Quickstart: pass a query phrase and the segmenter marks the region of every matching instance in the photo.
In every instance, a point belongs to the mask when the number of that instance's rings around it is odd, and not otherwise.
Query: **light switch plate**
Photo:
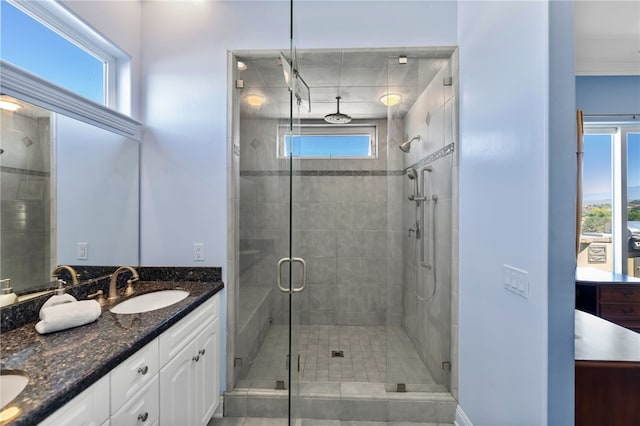
[[[88,260],[88,243],[84,242],[78,242],[77,245],[77,259],[80,260]]]
[[[504,288],[528,300],[529,293],[529,289],[528,272],[508,265],[504,265]]]

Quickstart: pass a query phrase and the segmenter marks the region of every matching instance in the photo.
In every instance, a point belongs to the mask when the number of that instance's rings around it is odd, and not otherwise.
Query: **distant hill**
[[[611,193],[609,192],[607,193],[583,193],[583,204],[591,205],[596,204],[611,203]],[[633,186],[628,189],[627,195],[628,203],[636,200],[640,201],[640,186]]]

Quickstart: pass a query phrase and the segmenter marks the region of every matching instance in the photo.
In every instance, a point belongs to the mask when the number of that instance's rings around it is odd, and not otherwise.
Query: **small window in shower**
[[[294,134],[290,136],[287,126],[279,126],[278,158],[294,157],[312,159],[332,159],[377,158],[377,143],[376,138],[377,130],[375,125],[348,125],[344,126],[328,125],[303,125],[294,129]]]

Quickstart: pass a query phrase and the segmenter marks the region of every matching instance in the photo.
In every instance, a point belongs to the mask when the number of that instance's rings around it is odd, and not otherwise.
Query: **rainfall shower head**
[[[325,115],[324,120],[331,124],[344,124],[348,123],[352,120],[351,116],[341,113],[340,114],[339,105],[341,97],[337,95],[336,99],[337,103],[337,112]]]
[[[399,145],[399,148],[406,153],[407,153],[410,151],[411,143],[416,140],[420,141],[422,136],[418,135],[414,137],[407,141],[406,141]]]

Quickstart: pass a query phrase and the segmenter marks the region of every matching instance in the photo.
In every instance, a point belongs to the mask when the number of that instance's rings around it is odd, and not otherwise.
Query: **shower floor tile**
[[[366,326],[303,325],[296,328],[296,340],[300,359],[294,359],[292,365],[300,364],[300,380],[306,382],[354,382],[385,383],[392,388],[398,383],[405,383],[408,390],[426,390],[437,386],[403,329],[399,327]],[[288,325],[272,325],[261,349],[246,377],[237,384],[243,387],[262,388],[274,388],[277,380],[288,382],[288,375],[286,357],[288,345]],[[344,357],[332,357],[332,351],[343,351]]]

